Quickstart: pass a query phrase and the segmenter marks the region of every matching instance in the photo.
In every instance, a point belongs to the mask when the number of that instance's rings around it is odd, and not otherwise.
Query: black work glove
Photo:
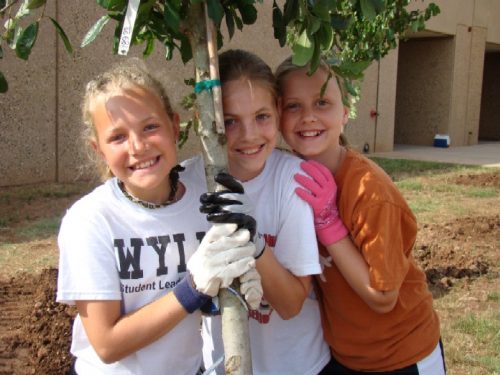
[[[234,223],[238,225],[238,228],[243,228],[249,230],[251,241],[255,244],[256,248],[255,258],[260,257],[265,249],[265,239],[257,230],[257,223],[254,217],[254,207],[248,196],[245,194],[244,189],[240,182],[226,172],[219,172],[215,177],[215,181],[226,188],[225,190],[214,192],[205,193],[200,196],[200,201],[202,204],[200,208],[201,212],[207,214],[207,221],[214,223]]]

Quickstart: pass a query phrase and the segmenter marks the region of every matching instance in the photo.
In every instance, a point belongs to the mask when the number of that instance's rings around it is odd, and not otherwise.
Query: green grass
[[[472,364],[476,363],[487,369],[492,374],[498,374],[500,371],[500,312],[491,312],[487,314],[481,313],[481,315],[469,314],[455,322],[452,327],[457,333],[464,334],[469,343],[473,346],[477,346],[481,348],[480,353],[473,356],[467,354],[463,358],[463,362]]]
[[[421,182],[414,179],[407,179],[396,182],[397,187],[402,190],[405,190],[419,192],[423,190],[424,188],[423,184]]]
[[[496,292],[491,292],[493,293],[488,294],[487,299],[488,301],[492,301],[496,302],[500,301],[500,293]]]
[[[476,340],[484,344],[488,344],[493,347],[500,348],[500,313],[493,313],[491,317],[484,317],[473,314],[469,314],[464,317],[455,323],[452,327],[463,333],[470,335]]]
[[[74,195],[82,193],[82,186],[78,184],[42,184],[40,185],[23,186],[18,189],[12,187],[7,191],[3,191],[0,195],[0,202],[7,203],[14,201],[22,201],[28,203],[36,199],[43,198],[61,198],[70,197]]]
[[[480,167],[466,165],[446,163],[414,160],[398,159],[392,159],[376,157],[369,158],[372,160],[385,170],[388,175],[395,181],[396,181],[409,176],[414,176],[427,175],[433,172],[438,172],[442,173],[449,172],[453,172],[463,170],[470,170],[477,169]]]
[[[61,216],[55,216],[57,217],[43,218],[39,219],[32,222],[28,225],[20,230],[19,233],[21,236],[29,240],[37,238],[46,238],[57,233],[61,222]]]
[[[423,214],[426,219],[429,215],[446,213],[462,216],[470,214],[471,206],[465,207],[461,204],[463,199],[469,198],[480,199],[487,202],[491,199],[493,205],[500,194],[500,188],[490,186],[478,186],[458,184],[453,182],[459,176],[472,174],[491,173],[491,169],[473,166],[435,162],[397,159],[371,158],[389,174],[409,203],[410,207],[415,214]]]
[[[496,197],[500,195],[500,189],[496,188],[486,187],[470,187],[463,193],[467,196],[474,198],[492,198]]]

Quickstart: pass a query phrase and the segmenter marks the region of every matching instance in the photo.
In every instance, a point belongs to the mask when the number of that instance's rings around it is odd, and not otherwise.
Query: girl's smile
[[[312,76],[308,76],[305,69],[298,70],[288,73],[283,81],[282,96],[280,100],[281,118],[281,131],[287,143],[297,152],[307,158],[318,160],[327,165],[333,160],[337,160],[340,151],[338,140],[344,126],[348,119],[348,112],[342,101],[342,97],[335,78],[330,79],[323,95],[321,95],[321,89],[327,79],[327,73],[320,67]]]
[[[252,82],[246,79],[240,79],[227,82],[223,86],[223,97],[224,119],[226,131],[229,168],[230,174],[242,181],[247,181],[257,176],[263,169],[266,161],[276,145],[278,114],[275,100],[269,89],[259,82]]]
[[[140,87],[136,86],[118,91],[106,96],[102,95],[97,98],[93,114],[93,119],[97,134],[97,139],[94,143],[94,147],[105,161],[115,176],[122,181],[127,191],[132,195],[140,199],[153,203],[162,203],[166,201],[170,191],[168,176],[169,172],[177,163],[175,142],[178,136],[179,126],[178,116],[174,115],[172,120],[167,114],[159,97],[150,91]]]

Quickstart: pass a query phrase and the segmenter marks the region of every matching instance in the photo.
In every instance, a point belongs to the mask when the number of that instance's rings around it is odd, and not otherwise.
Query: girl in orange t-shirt
[[[446,373],[443,351],[440,340],[439,320],[432,306],[432,296],[427,287],[425,274],[416,264],[411,253],[415,241],[417,228],[415,217],[402,196],[386,173],[370,160],[345,146],[342,130],[348,119],[348,108],[344,105],[338,82],[342,79],[334,75],[327,64],[322,64],[312,76],[307,75],[309,67],[296,67],[288,58],[278,68],[276,74],[280,94],[281,130],[286,141],[294,151],[306,159],[301,166],[306,175],[297,174],[296,179],[304,188],[297,188],[296,193],[312,206],[321,255],[325,265],[322,276],[317,278],[324,334],[334,357],[332,372],[336,374],[416,374],[439,375]],[[330,74],[333,74],[322,96],[321,91]]]

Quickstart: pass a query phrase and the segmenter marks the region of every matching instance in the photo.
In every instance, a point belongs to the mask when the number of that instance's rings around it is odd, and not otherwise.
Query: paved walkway
[[[399,159],[421,160],[426,161],[432,161],[473,165],[480,165],[486,167],[500,167],[500,142],[481,142],[477,145],[445,148],[423,146],[405,145],[395,145],[393,152],[383,152],[369,154],[372,156]]]

